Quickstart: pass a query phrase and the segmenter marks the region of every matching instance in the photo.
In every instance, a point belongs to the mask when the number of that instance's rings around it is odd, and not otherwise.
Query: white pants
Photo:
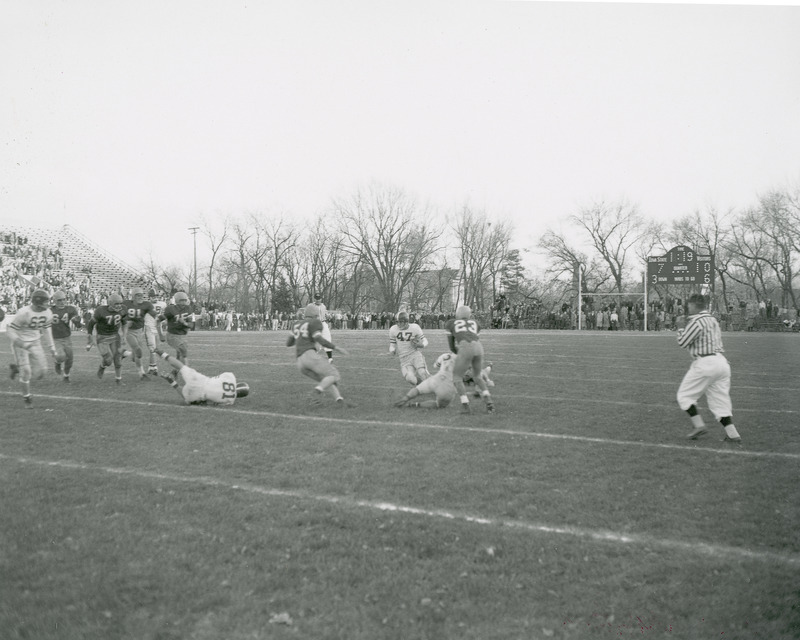
[[[687,410],[705,393],[709,409],[717,420],[732,415],[732,404],[730,398],[730,381],[731,371],[729,362],[721,353],[713,356],[700,357],[693,360],[677,391],[677,402],[682,410]]]

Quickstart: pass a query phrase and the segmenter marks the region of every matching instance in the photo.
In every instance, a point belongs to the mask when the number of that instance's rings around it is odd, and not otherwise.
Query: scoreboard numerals
[[[714,262],[713,255],[702,255],[685,246],[677,246],[670,250],[664,256],[654,256],[648,257],[648,280],[651,285],[661,285],[678,284],[687,285],[698,284],[713,285],[714,279]]]

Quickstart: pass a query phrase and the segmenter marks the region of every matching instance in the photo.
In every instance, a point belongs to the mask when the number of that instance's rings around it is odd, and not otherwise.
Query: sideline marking
[[[363,420],[299,414],[286,414],[266,411],[246,410],[228,407],[218,409],[228,413],[306,421],[335,423],[344,426],[379,426],[388,428],[403,427],[436,431],[450,431],[476,433],[487,435],[501,435],[575,441],[597,444],[629,446],[697,452],[701,451],[727,455],[736,455],[750,457],[800,459],[800,454],[768,451],[754,451],[738,448],[717,448],[698,446],[636,441],[629,441],[576,435],[518,431],[511,429],[497,429],[451,425],[439,425],[397,421]],[[113,404],[123,404],[159,408],[180,409],[203,412],[203,408],[179,404],[125,400],[110,398],[98,398],[37,394],[37,398],[45,398],[69,401],[82,401]],[[0,395],[20,395],[17,393],[0,391]]]
[[[414,515],[524,531],[532,533],[548,533],[607,542],[636,545],[657,546],[667,549],[713,556],[735,556],[745,559],[800,565],[800,556],[767,551],[754,551],[740,547],[653,537],[645,534],[623,534],[606,530],[598,530],[567,526],[548,525],[518,520],[490,518],[438,509],[432,510],[386,502],[354,499],[346,497],[277,489],[246,483],[232,483],[211,477],[198,477],[174,475],[121,467],[110,467],[90,465],[71,461],[52,461],[12,456],[0,453],[0,459],[26,464],[84,471],[99,471],[109,474],[194,484],[273,497],[300,499],[341,506],[352,509],[365,509]]]

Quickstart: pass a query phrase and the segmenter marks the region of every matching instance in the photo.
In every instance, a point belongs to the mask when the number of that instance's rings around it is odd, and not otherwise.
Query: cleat
[[[491,401],[487,401],[486,406],[487,412],[490,413],[494,413],[494,403]]]
[[[98,369],[97,373],[97,377],[100,379],[102,379],[105,371],[105,367],[101,365]]]
[[[150,368],[148,373],[152,376],[159,376],[159,372],[157,367],[155,368]]]
[[[469,403],[462,403],[461,406],[460,413],[466,415],[471,414],[471,411]]]
[[[175,382],[175,380],[172,375],[168,374],[159,374],[162,378],[166,380],[169,384],[173,385]]]
[[[56,362],[55,365],[55,372],[60,375],[62,374],[62,366],[60,362]]]
[[[315,389],[310,393],[310,404],[313,406],[319,406],[322,401],[322,393]]]
[[[115,381],[117,386],[121,386],[122,382],[121,378],[115,378]]]
[[[63,377],[63,382],[66,383],[70,383],[70,379],[68,374],[67,376],[66,373]]]
[[[743,444],[742,443],[741,437],[732,438],[726,435],[724,439],[723,438],[723,442],[727,442],[739,445]]]
[[[406,405],[407,400],[408,399],[404,398],[395,402],[394,401],[394,406],[400,408],[398,407],[402,407]]]
[[[17,364],[11,364],[9,365],[10,373],[10,379],[13,380],[16,378],[19,373],[19,368]]]
[[[141,381],[149,381],[148,375],[145,373],[141,373],[140,376],[139,375]]]
[[[703,427],[697,427],[685,437],[688,439],[695,440],[699,437],[707,433],[708,431],[704,425]]]
[[[25,407],[27,409],[32,409],[33,407],[32,400],[31,396],[23,396]]]

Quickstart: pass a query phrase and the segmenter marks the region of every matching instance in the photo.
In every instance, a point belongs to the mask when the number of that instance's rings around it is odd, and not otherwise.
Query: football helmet
[[[305,318],[319,318],[319,307],[312,303],[313,304],[308,304],[305,308],[304,314]]]
[[[118,313],[122,310],[123,302],[122,297],[118,294],[114,293],[109,296],[107,305],[109,309],[113,311]]]
[[[62,309],[65,307],[67,301],[67,297],[64,291],[58,290],[53,294],[52,301],[57,308]]]
[[[400,311],[397,315],[397,321],[398,327],[402,330],[407,329],[409,324],[409,316],[408,312],[404,311]]]
[[[236,387],[236,398],[246,397],[249,393],[250,389],[248,384],[243,382],[237,382]]]
[[[35,311],[42,311],[46,309],[49,304],[50,298],[50,294],[46,291],[42,289],[38,289],[33,292],[31,299],[31,305]]]
[[[144,290],[139,287],[135,287],[131,289],[131,297],[137,304],[141,303],[144,299]]]
[[[463,319],[465,320],[470,318],[472,312],[470,307],[466,305],[461,305],[456,309],[455,316],[456,319]]]
[[[189,299],[188,295],[184,292],[177,292],[174,296],[174,300],[176,305],[186,307],[184,306],[189,306]]]

